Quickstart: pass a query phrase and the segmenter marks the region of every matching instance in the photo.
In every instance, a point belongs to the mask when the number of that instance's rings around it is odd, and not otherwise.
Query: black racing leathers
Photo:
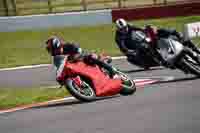
[[[117,30],[115,36],[115,40],[117,44],[120,49],[121,52],[127,56],[127,60],[131,63],[133,63],[137,65],[142,67],[146,67],[146,65],[150,65],[144,60],[149,60],[147,59],[143,59],[147,57],[145,55],[144,57],[144,52],[141,52],[141,48],[137,48],[139,47],[139,45],[135,45],[139,43],[135,43],[135,42],[132,38],[132,33],[135,31],[139,31],[146,32],[141,28],[140,28],[130,25],[128,25],[128,32],[124,33],[121,32]],[[128,51],[132,50],[131,51],[131,52]]]
[[[80,46],[74,43],[73,43],[68,42],[64,44],[63,47],[63,54],[66,55],[72,55],[80,53],[80,49],[82,48],[78,47]]]
[[[121,33],[121,32],[117,30],[115,36],[115,40],[118,46],[123,53],[126,53],[129,49],[131,50],[135,50],[137,49],[136,45],[134,45],[132,38],[132,32],[135,31],[141,31],[145,33],[145,29],[140,28],[130,25],[128,25],[128,32],[126,33]],[[168,29],[160,28],[162,29],[158,29],[157,32],[158,38],[161,37],[168,37],[169,35],[173,35],[177,37],[180,41],[182,38],[182,37],[180,33],[173,29]]]
[[[138,30],[143,31],[143,29],[129,25],[128,26],[128,32],[126,33],[121,33],[121,32],[117,30],[115,36],[115,40],[117,44],[121,51],[122,52],[125,54],[129,51],[127,50],[136,50],[136,47],[133,42],[132,37],[132,33],[133,31],[137,31]]]
[[[120,49],[120,51],[124,53],[128,58],[129,63],[130,62],[133,62],[138,65],[143,66],[145,65],[145,61],[140,59],[144,58],[143,57],[143,56],[139,50],[137,50],[138,48],[136,47],[139,47],[133,44],[137,44],[132,41],[132,32],[135,31],[141,31],[145,33],[145,29],[143,29],[130,25],[128,27],[128,32],[126,33],[122,33],[119,31],[118,30],[116,31],[115,40],[117,44]],[[199,51],[197,47],[190,41],[184,41],[182,34],[173,29],[167,29],[161,28],[157,30],[157,36],[156,38],[164,37],[164,38],[169,36],[171,35],[176,36],[179,41],[184,45],[189,47],[198,52]],[[155,53],[154,56],[159,59],[161,64],[166,64],[165,60],[163,60],[161,56],[157,53],[155,49],[152,49],[152,52]],[[135,56],[129,55],[129,50],[134,50],[135,52]],[[154,44],[156,47],[157,40],[155,40]],[[150,46],[149,48],[151,48]],[[154,48],[156,48],[155,46]]]

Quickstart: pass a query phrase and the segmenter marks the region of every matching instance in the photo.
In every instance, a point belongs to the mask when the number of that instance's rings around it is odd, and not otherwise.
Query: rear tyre
[[[96,99],[96,95],[94,89],[88,84],[84,81],[83,80],[83,85],[84,86],[80,87],[77,85],[76,85],[74,81],[70,79],[67,79],[65,83],[66,90],[67,89],[70,93],[71,95],[80,100],[85,102],[89,102],[94,100]]]
[[[120,94],[125,96],[133,94],[136,92],[136,86],[133,80],[132,80],[126,75],[121,72],[117,71],[119,72],[117,72],[120,77],[121,77],[122,83],[122,91],[121,89]]]

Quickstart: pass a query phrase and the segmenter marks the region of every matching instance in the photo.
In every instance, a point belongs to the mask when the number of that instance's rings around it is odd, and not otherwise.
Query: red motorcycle
[[[66,56],[55,56],[53,60],[53,64],[56,66],[57,70],[57,80],[62,83],[70,93],[73,96],[78,99],[82,101],[88,101],[86,102],[92,101],[96,99],[96,97],[110,96],[118,94],[125,95],[129,95],[133,94],[136,90],[136,87],[134,81],[132,80],[126,75],[115,68],[109,64],[115,72],[116,73],[114,77],[111,76],[109,71],[95,64],[92,65],[84,62],[85,61],[81,60],[74,62],[70,62]],[[111,62],[110,58],[108,58],[100,57],[99,59],[105,62]]]

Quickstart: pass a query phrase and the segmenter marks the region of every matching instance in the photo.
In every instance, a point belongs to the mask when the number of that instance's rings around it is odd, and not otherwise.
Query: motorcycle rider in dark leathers
[[[101,67],[103,67],[109,71],[111,76],[115,75],[115,71],[106,63],[102,61],[100,61],[96,55],[96,54],[89,53],[83,52],[82,48],[76,43],[70,42],[65,42],[59,38],[55,36],[51,37],[46,41],[46,49],[50,55],[54,57],[60,55],[67,55],[68,57],[68,61],[73,62],[75,62],[79,60],[83,60],[86,63],[92,65],[96,64]],[[57,80],[60,84],[62,84],[61,82]]]
[[[122,53],[127,56],[127,60],[130,62],[134,62],[134,63],[139,65],[140,66],[144,66],[144,68],[146,64],[145,63],[141,58],[141,54],[137,49],[137,48],[132,41],[132,32],[135,31],[141,31],[147,35],[150,39],[150,40],[146,38],[144,41],[148,43],[150,48],[156,57],[160,61],[159,64],[161,65],[168,66],[169,64],[161,57],[159,53],[155,50],[157,45],[156,45],[158,37],[166,37],[170,35],[176,36],[179,41],[185,46],[187,46],[191,48],[195,51],[199,53],[200,53],[199,49],[189,40],[184,40],[182,34],[173,29],[166,29],[162,28],[158,29],[154,26],[148,25],[146,25],[144,29],[137,27],[128,23],[123,19],[121,18],[116,20],[116,29],[115,40]]]

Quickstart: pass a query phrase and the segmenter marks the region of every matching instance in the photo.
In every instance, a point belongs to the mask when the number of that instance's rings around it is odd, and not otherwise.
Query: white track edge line
[[[33,68],[46,67],[51,66],[51,64],[40,64],[38,65],[32,65],[24,66],[9,68],[4,68],[0,69],[0,72],[3,71],[17,70],[24,69],[29,69]],[[113,60],[126,59],[126,56],[119,56],[117,57],[112,57]]]

